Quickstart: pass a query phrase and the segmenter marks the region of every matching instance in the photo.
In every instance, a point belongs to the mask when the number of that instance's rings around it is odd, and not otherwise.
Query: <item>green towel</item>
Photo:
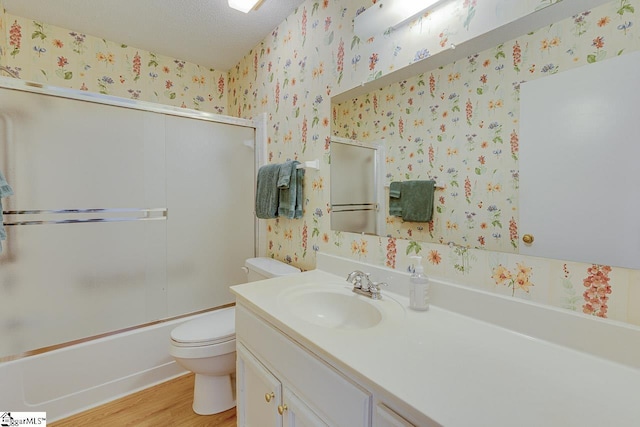
[[[278,183],[287,183],[286,187],[279,187],[279,199],[278,216],[293,219],[302,217],[302,182],[304,174],[304,169],[296,169],[299,162],[295,161],[285,162],[281,167],[280,177]],[[286,174],[288,170],[289,178],[283,177],[283,173]]]
[[[2,251],[2,244],[1,242],[7,238],[6,231],[3,223],[2,214],[2,203],[0,198],[0,254]]]
[[[402,182],[397,182],[395,181],[390,183],[389,192],[389,196],[393,198],[400,198],[401,196]]]
[[[14,194],[13,190],[6,180],[4,176],[0,170],[0,242],[6,239],[7,235],[3,223],[2,215],[3,211],[1,200],[2,198],[10,196]],[[0,252],[2,251],[2,247],[1,242],[0,245]]]
[[[402,182],[391,182],[389,189],[389,215],[393,216],[402,217],[401,196]]]
[[[303,181],[305,173],[305,169],[296,169],[296,198],[294,218],[297,219],[301,218],[303,215]]]
[[[280,189],[289,189],[291,182],[294,177],[295,167],[294,161],[289,161],[280,165],[280,170],[277,183],[277,187]],[[295,185],[295,182],[292,184]],[[295,162],[296,164],[299,162]]]
[[[402,217],[405,222],[428,222],[432,221],[435,189],[435,181],[431,180],[428,181],[419,180],[415,181],[403,181],[402,185],[400,202],[402,210]]]
[[[255,208],[257,217],[263,219],[277,218],[279,199],[279,190],[277,186],[281,165],[279,164],[269,164],[261,167],[258,172],[257,179],[256,199]]]

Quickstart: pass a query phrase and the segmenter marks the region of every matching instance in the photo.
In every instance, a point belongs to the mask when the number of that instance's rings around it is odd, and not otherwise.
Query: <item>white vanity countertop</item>
[[[430,311],[418,312],[407,309],[408,298],[382,290],[387,303],[397,302],[402,308],[376,326],[368,329],[335,329],[319,326],[300,320],[283,307],[282,292],[292,287],[314,282],[346,283],[343,277],[317,270],[231,287],[239,303],[248,306],[285,333],[338,368],[359,379],[367,386],[389,393],[412,409],[413,415],[424,416],[424,425],[431,425],[430,420],[448,427],[463,426],[555,427],[582,426],[640,426],[640,369],[621,364],[523,334],[431,305]],[[527,319],[512,319],[519,323]]]

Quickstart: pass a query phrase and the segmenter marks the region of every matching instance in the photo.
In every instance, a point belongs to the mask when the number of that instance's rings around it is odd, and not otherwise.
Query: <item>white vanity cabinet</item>
[[[377,403],[373,420],[373,427],[415,427],[414,425],[382,403]]]
[[[283,427],[328,427],[328,425],[317,415],[299,398],[289,389],[285,388],[284,392],[283,405],[278,407],[278,412],[283,412]]]
[[[242,345],[238,344],[236,349],[237,357],[237,367],[236,371],[237,386],[236,390],[238,405],[238,425],[243,426],[277,427],[282,425],[281,418],[277,411],[277,407],[282,404],[282,386],[279,380],[270,372]],[[251,408],[250,412],[247,408]]]
[[[237,374],[238,422],[239,426],[275,427],[279,426],[288,427],[326,427],[327,425],[299,398],[293,392],[287,388],[258,360],[241,344],[237,345]]]
[[[406,283],[407,274],[318,253],[317,269],[293,275],[233,286],[231,290],[236,296],[236,332],[239,350],[238,411],[239,426],[255,425],[246,421],[262,417],[257,426],[326,425],[332,427],[465,427],[475,425],[498,427],[579,425],[593,427],[614,424],[618,427],[638,427],[640,416],[640,329],[569,312],[549,309],[532,302],[500,297],[433,278],[434,304],[428,312],[406,310],[409,300],[405,295],[386,291],[383,299],[374,301],[353,293],[348,285],[344,286],[345,271],[369,271],[392,285]],[[264,414],[265,393],[272,393],[277,402]],[[496,411],[494,401],[510,402]],[[602,376],[607,378],[608,388],[601,388]],[[381,314],[377,322],[371,314],[373,309]],[[517,388],[520,399],[510,399]],[[367,320],[364,324],[354,323],[354,318]],[[273,415],[282,406],[284,416]],[[597,404],[599,411],[588,411]],[[337,275],[321,268],[331,268]],[[583,375],[592,371],[599,375]]]
[[[238,427],[268,427],[273,426],[294,427],[371,427],[372,394],[342,374],[243,306],[236,305],[237,368],[237,397]]]

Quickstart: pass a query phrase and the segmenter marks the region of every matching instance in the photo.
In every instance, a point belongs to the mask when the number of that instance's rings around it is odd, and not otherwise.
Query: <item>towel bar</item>
[[[434,187],[439,189],[443,189],[446,188],[446,184],[445,184],[441,181],[435,181],[435,183]],[[388,183],[384,185],[385,188],[389,188],[390,186]]]
[[[320,169],[319,160],[320,159],[314,159],[316,160],[302,162],[295,167],[298,169],[311,169],[318,170]]]
[[[348,209],[336,210],[332,210],[333,213],[354,212],[369,211],[378,211],[378,208],[376,207],[369,207],[371,208],[353,209]]]
[[[166,220],[168,210],[165,208],[152,208],[148,209],[128,208],[112,208],[108,209],[98,208],[85,208],[81,209],[42,210],[33,210],[3,211],[3,215],[11,216],[18,215],[69,214],[115,213],[135,213],[144,214],[144,216],[130,217],[83,218],[70,218],[58,220],[38,220],[10,221],[4,222],[4,226],[39,225],[64,224],[89,223],[102,222],[121,222],[151,220]],[[151,216],[154,214],[161,214],[156,216]]]

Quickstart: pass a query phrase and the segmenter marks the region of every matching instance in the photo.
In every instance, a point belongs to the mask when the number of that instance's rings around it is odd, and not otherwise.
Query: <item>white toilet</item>
[[[216,310],[184,323],[172,330],[171,337],[170,353],[180,366],[195,373],[195,381],[193,411],[201,415],[209,415],[225,411],[235,406],[235,399],[231,376],[235,371],[236,355],[235,348],[235,306]],[[261,257],[246,260],[244,269],[247,274],[247,282],[292,274],[301,272],[297,268],[273,259]]]

